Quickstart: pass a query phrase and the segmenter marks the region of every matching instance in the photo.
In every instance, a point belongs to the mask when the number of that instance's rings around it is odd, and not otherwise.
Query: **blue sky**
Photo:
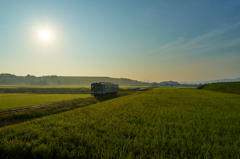
[[[106,76],[120,78],[129,78],[139,80],[147,80],[159,82],[164,80],[187,81],[193,81],[208,80],[226,78],[235,78],[240,77],[240,1],[236,0],[222,0],[176,1],[154,0],[142,1],[124,0],[118,1],[114,0],[68,1],[53,0],[49,1],[13,1],[9,0],[0,2],[0,73],[9,73],[19,75],[25,75],[29,74],[38,76],[47,75],[72,76]],[[52,36],[51,40],[45,41],[39,36],[39,32],[43,29],[48,30]]]

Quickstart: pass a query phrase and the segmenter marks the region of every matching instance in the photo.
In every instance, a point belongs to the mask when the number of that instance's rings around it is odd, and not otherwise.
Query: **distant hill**
[[[231,79],[225,78],[226,79],[222,79],[216,80],[219,82],[233,82],[240,81],[240,78]],[[217,81],[215,80],[210,80],[206,82],[210,83],[214,83]]]
[[[1,73],[3,74],[0,74],[0,84],[3,85],[84,85],[88,86],[92,83],[97,82],[109,82],[116,83],[120,85],[139,86],[146,86],[150,85],[149,83],[145,82],[138,81],[125,78],[120,78],[100,77],[92,77],[76,76],[70,77],[72,76],[55,76],[57,75],[45,76],[37,77],[32,75],[22,76],[18,76],[11,74],[5,73],[6,74]]]
[[[240,94],[240,82],[220,82],[218,83],[213,83],[204,85],[197,87],[200,89],[215,91],[229,93]]]
[[[202,84],[209,83],[224,82],[236,82],[240,81],[240,76],[239,78],[231,79],[226,78],[224,79],[209,80],[203,81],[191,81],[179,82],[182,84],[194,84],[195,83],[200,84],[201,83]]]

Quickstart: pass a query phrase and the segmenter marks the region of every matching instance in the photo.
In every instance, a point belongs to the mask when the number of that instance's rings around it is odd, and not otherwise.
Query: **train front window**
[[[98,85],[98,89],[102,89],[102,86],[100,85]]]
[[[92,85],[91,87],[92,91],[93,89],[97,89],[97,86],[96,85]]]

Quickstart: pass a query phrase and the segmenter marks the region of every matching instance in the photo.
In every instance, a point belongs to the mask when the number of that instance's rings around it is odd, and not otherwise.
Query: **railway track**
[[[29,110],[39,109],[41,108],[45,108],[47,107],[60,105],[74,103],[72,102],[77,102],[92,98],[91,96],[90,98],[86,98],[82,99],[74,100],[69,101],[61,102],[54,103],[41,105],[26,107],[14,109],[4,110],[5,111],[0,111],[0,115],[4,114],[8,114],[18,112]]]

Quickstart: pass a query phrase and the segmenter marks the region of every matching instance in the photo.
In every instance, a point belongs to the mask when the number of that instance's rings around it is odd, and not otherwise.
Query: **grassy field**
[[[90,86],[86,86],[74,85],[0,85],[0,88],[89,88],[90,90]]]
[[[139,88],[144,89],[145,88],[149,88],[149,86],[119,86],[120,91],[121,90],[125,90],[135,88]]]
[[[218,82],[220,83],[215,83],[203,85],[199,87],[201,89],[214,91],[223,92],[229,93],[240,94],[240,82]]]
[[[0,85],[0,93],[26,93],[45,94],[86,94],[90,93],[90,86],[73,86],[69,85],[49,86],[51,85],[44,86],[40,86],[22,85]],[[119,90],[122,91],[126,91],[127,89],[136,88],[148,88],[148,86],[119,86]]]
[[[89,86],[73,85],[47,85],[43,86],[45,85],[42,86],[38,85],[40,86],[36,85],[0,85],[0,88],[69,88],[73,89],[78,88],[85,88],[90,89],[91,86],[89,84]],[[119,87],[122,89],[136,88],[140,87],[141,88],[147,88],[150,86],[130,86],[120,85]]]
[[[10,93],[12,94],[0,94],[0,110],[3,110],[17,108],[29,106],[33,106],[42,104],[46,104],[63,101],[76,99],[80,98],[84,98],[91,97],[91,95],[89,94],[14,94]]]
[[[129,95],[134,93],[136,92],[132,92],[124,91],[125,92],[121,92],[116,95],[110,95],[102,97],[94,98],[84,98],[78,99],[66,104],[66,103],[59,104],[51,106],[52,107],[47,107],[39,109],[34,109],[17,112],[9,114],[4,114],[0,115],[0,127],[8,126],[11,125],[21,123],[32,120],[33,119],[51,115],[56,114],[67,111],[88,106],[94,104],[108,100],[116,98],[123,96]]]
[[[240,158],[240,140],[239,136],[240,132],[240,96],[238,95],[201,90],[183,89],[154,89],[146,92],[137,93],[109,100],[89,106],[50,116],[32,120],[24,123],[0,128],[0,158],[40,158],[140,158]]]

